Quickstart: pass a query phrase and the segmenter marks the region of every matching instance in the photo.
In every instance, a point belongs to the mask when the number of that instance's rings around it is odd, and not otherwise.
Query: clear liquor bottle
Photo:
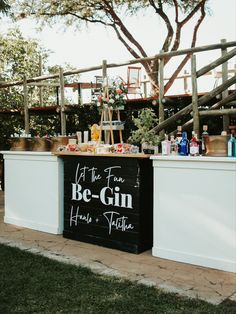
[[[178,155],[178,146],[177,141],[174,137],[174,135],[171,135],[170,138],[170,154],[173,155]]]
[[[179,142],[181,141],[182,137],[182,126],[177,126],[176,140]]]
[[[180,142],[182,138],[182,126],[178,125],[180,126],[177,126],[176,141],[176,142],[178,146],[178,153],[180,153]]]
[[[168,136],[169,135],[165,134],[165,141],[164,139],[161,143],[162,151],[162,155],[170,155],[170,141],[168,140]]]
[[[206,147],[207,139],[209,135],[208,131],[208,127],[207,125],[203,125],[203,130],[201,138],[201,154],[204,155],[206,154]]]

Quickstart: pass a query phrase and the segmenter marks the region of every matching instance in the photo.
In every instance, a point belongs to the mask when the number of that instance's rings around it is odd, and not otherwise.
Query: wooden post
[[[165,120],[164,113],[164,107],[163,103],[164,93],[164,58],[160,58],[162,59],[159,59],[159,124],[163,122]],[[160,138],[164,138],[165,129],[159,132],[159,134]],[[163,52],[162,50],[161,53]]]
[[[234,70],[235,70],[234,74],[236,74],[236,64],[234,64]],[[236,88],[236,83],[234,86],[235,90]]]
[[[225,61],[222,65],[222,83],[225,83],[228,79],[228,63],[226,62]],[[223,130],[228,131],[229,127],[229,116],[227,115],[223,115]],[[229,94],[228,89],[227,89],[222,92],[222,99],[226,98],[228,95]],[[227,48],[223,48],[222,47],[221,52],[222,57],[226,55],[227,55]],[[227,43],[226,42],[226,39],[222,39],[221,42],[223,44]]]
[[[104,97],[107,97],[108,95],[108,85],[107,68],[107,61],[105,60],[103,60],[102,65],[102,69],[103,85],[103,93]],[[104,108],[104,121],[108,121],[108,110]],[[107,143],[108,141],[108,134],[109,132],[105,130],[104,133],[104,142]]]
[[[64,88],[64,81],[63,70],[64,69],[60,68],[60,72],[59,76],[60,80],[60,100],[61,118],[61,135],[66,135],[66,122],[65,105]]]
[[[147,98],[147,79],[145,74],[144,77],[143,86],[144,94],[144,98]]]
[[[102,65],[102,74],[103,78],[107,77],[107,60],[103,60]]]
[[[120,129],[119,131],[120,143],[124,143],[123,142],[122,130]],[[117,115],[118,121],[121,121],[120,116],[120,112],[121,111],[117,110]]]
[[[187,70],[184,70],[184,75],[183,79],[184,83],[184,91],[186,95],[189,91],[188,88],[188,74]]]
[[[27,79],[25,75],[24,77],[23,89],[24,91],[24,116],[25,132],[27,134],[29,134],[29,119],[28,102],[28,96]]]
[[[196,57],[197,56],[193,55],[191,57],[191,69],[192,87],[192,100],[193,118],[193,129],[194,133],[198,136],[198,139],[200,136],[199,116],[198,103],[198,93],[197,86],[196,67]]]
[[[39,86],[39,105],[42,106],[43,106],[43,87],[41,86]],[[42,57],[40,54],[39,59],[39,76],[42,76]]]

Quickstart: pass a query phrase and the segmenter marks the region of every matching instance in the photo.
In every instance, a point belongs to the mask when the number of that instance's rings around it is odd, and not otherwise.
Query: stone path
[[[0,190],[0,243],[2,243],[45,256],[59,261],[88,267],[98,273],[121,277],[134,281],[155,286],[169,292],[175,292],[181,295],[205,300],[211,303],[218,304],[227,299],[236,302],[236,274],[177,262],[162,259],[151,256],[151,250],[137,255],[94,245],[63,238],[62,235],[54,235],[8,224],[3,223],[4,211],[4,193]]]

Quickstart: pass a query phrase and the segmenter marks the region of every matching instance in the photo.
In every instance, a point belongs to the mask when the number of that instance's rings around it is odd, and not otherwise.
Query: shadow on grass
[[[220,313],[224,314],[229,313],[236,313],[236,306],[234,302],[222,304],[218,306],[215,306],[199,300],[194,300],[181,297],[175,294],[165,293],[153,287],[148,287],[140,284],[136,284],[126,280],[95,274],[86,268],[65,264],[37,255],[4,245],[0,245],[0,313],[83,313],[87,314],[92,313],[100,313],[104,314],[115,313],[143,313]]]

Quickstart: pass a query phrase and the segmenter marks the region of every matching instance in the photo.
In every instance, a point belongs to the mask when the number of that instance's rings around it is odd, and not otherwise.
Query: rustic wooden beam
[[[164,111],[164,103],[163,105],[164,93],[164,58],[160,58],[162,59],[159,59],[159,75],[158,79],[159,85],[159,123],[161,123],[165,120]],[[165,130],[162,130],[159,134],[160,138],[164,138],[164,134]]]
[[[228,77],[228,64],[225,60],[222,64],[222,81],[223,83],[227,81]],[[228,130],[229,124],[229,115],[225,114],[227,115],[223,115],[223,130]],[[227,48],[223,47],[221,49],[222,58],[224,58],[227,54]],[[228,95],[228,89],[222,91],[222,99],[226,98]],[[221,42],[221,43],[225,43],[226,41],[226,39],[222,39]]]
[[[61,135],[66,135],[66,122],[65,105],[64,87],[64,79],[63,70],[64,69],[60,68],[60,75],[59,73],[60,79],[60,100],[61,118]]]
[[[194,133],[198,136],[198,139],[200,136],[200,128],[199,120],[198,101],[198,92],[197,85],[196,66],[196,55],[192,55],[191,60],[191,65],[192,83],[192,100],[193,118],[193,129]]]
[[[221,116],[228,115],[235,115],[236,113],[236,109],[220,109],[218,110],[204,111],[200,111],[199,114],[201,117],[210,116],[216,116],[223,115]]]
[[[236,91],[234,91],[225,98],[221,100],[216,104],[215,104],[208,109],[210,110],[214,110],[219,108],[235,100],[236,100]]]
[[[236,76],[235,76],[231,78],[226,82],[217,87],[210,92],[199,98],[198,105],[199,106],[203,105],[209,101],[217,95],[221,93],[221,92],[235,83],[236,83]],[[159,124],[155,127],[152,129],[157,133],[158,133],[163,129],[164,129],[177,120],[182,117],[182,116],[190,113],[192,109],[192,103],[190,104],[172,116],[168,118],[160,124]]]
[[[236,45],[236,41],[231,41],[233,42],[228,42],[225,44],[220,43],[218,44],[209,45],[185,49],[177,51],[165,52],[149,57],[134,59],[130,60],[120,63],[115,63],[107,64],[107,68],[112,68],[135,64],[142,62],[154,60],[160,58],[168,58],[170,57],[183,55],[191,53],[200,52],[218,49],[229,47],[235,47]],[[73,70],[63,72],[64,77],[76,74],[89,72],[93,71],[100,70],[102,69],[102,65],[98,65],[100,66],[96,66],[84,68]],[[48,79],[54,79],[59,77],[59,75],[57,74],[50,74],[52,75],[48,75],[31,78],[27,79],[27,83],[40,81]],[[15,81],[13,82],[0,82],[0,88],[8,87],[18,85],[23,85],[23,81]]]
[[[210,111],[211,111],[221,107],[236,99],[236,91],[232,92],[227,98],[223,99],[216,104],[212,106],[207,110]],[[191,119],[182,125],[182,129],[185,130],[192,126],[193,122],[193,118],[191,118]],[[201,111],[199,112],[201,117],[202,114],[201,113],[204,112],[208,112],[206,111]],[[175,133],[178,131],[176,130],[172,132]]]
[[[60,84],[58,83],[48,83],[34,82],[30,82],[32,83],[27,83],[28,86],[32,86],[43,87],[60,87]]]
[[[103,93],[104,97],[108,97],[108,86],[107,69],[107,60],[103,60],[102,65],[102,71],[103,87],[102,85]],[[112,134],[112,138],[113,136],[113,131],[111,127],[110,128],[110,132],[106,130],[104,130],[104,139],[105,143],[108,143],[109,141],[109,134]],[[103,117],[104,121],[108,121],[109,120],[108,111],[107,109],[104,109],[104,112]],[[110,120],[110,124],[111,126],[111,122]],[[102,121],[101,124],[103,123]]]
[[[25,132],[27,134],[29,134],[29,120],[28,103],[28,96],[27,79],[25,75],[24,77],[23,91],[24,93],[24,116]]]
[[[197,77],[199,77],[207,73],[211,70],[224,63],[235,56],[236,54],[236,48],[235,48],[230,51],[231,52],[226,53],[214,61],[212,62],[208,65],[204,67],[197,71]]]
[[[39,86],[39,102],[40,106],[43,106],[43,91],[42,86]],[[42,71],[43,73],[42,68],[42,57],[40,54],[39,59],[39,76],[42,76]]]

